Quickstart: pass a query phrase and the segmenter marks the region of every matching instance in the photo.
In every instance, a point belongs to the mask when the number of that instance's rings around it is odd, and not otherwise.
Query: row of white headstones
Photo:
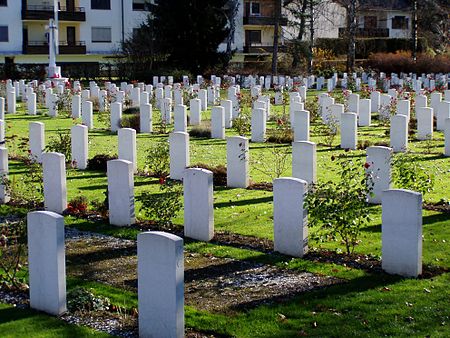
[[[319,95],[320,110],[324,123],[333,122],[341,128],[341,148],[356,149],[357,143],[357,126],[371,126],[371,113],[377,112],[391,120],[391,147],[396,151],[406,151],[408,142],[408,126],[411,108],[410,100],[396,100],[396,114],[390,116],[391,100],[397,98],[398,93],[390,88],[388,95],[373,91],[370,99],[360,99],[358,94],[353,93],[349,95],[347,113],[343,104],[335,104],[334,99],[327,93]],[[448,89],[445,93],[445,100],[442,100],[442,93],[431,93],[431,107],[427,107],[427,98],[424,94],[416,96],[417,138],[421,140],[432,139],[434,127],[433,117],[436,116],[436,130],[448,133],[446,126],[446,119],[450,118],[450,92]],[[112,96],[116,102],[111,103],[111,130],[116,133],[119,128],[122,115],[123,102],[128,92],[134,104],[140,105],[140,132],[149,133],[153,132],[152,107],[149,101],[153,94],[152,88],[148,88],[149,92],[140,92],[140,88],[126,85],[127,91],[122,93],[118,102],[118,95]],[[167,124],[171,124],[173,110],[174,131],[187,132],[187,106],[183,105],[182,89],[178,85],[173,92],[171,86],[163,87],[156,88],[156,108],[161,109],[161,118]],[[239,114],[240,109],[238,99],[240,87],[229,87],[227,100],[220,100],[221,106],[213,106],[211,113],[211,138],[225,139],[225,130],[232,127],[233,121]],[[252,109],[251,124],[251,142],[265,142],[267,120],[271,114],[270,96],[261,95],[261,87],[255,85],[252,89],[252,95],[255,99]],[[294,141],[309,141],[309,112],[303,109],[306,96],[306,87],[300,87],[299,92],[290,92],[290,120],[294,134]],[[93,117],[93,103],[89,100],[90,90],[83,90],[81,95],[74,95],[72,99],[72,118],[82,117],[82,122],[90,129],[94,128]],[[190,125],[199,125],[201,121],[201,112],[207,110],[209,94],[200,88],[198,94],[203,91],[206,95],[199,95],[199,98],[190,100]],[[29,114],[36,114],[36,99],[31,87],[27,89],[28,95]],[[15,113],[16,100],[12,90],[8,106],[8,112]],[[51,117],[57,115],[56,106],[48,103]],[[4,116],[4,102],[0,97],[0,117]],[[94,85],[96,94],[104,92]],[[448,145],[443,152],[447,155],[450,151]],[[110,85],[111,91],[116,92],[115,85]],[[58,95],[48,92],[47,98]],[[175,92],[175,99],[175,107],[171,98]],[[108,97],[102,94],[101,102]],[[213,95],[213,103],[219,100]]]
[[[41,248],[55,248],[50,257],[59,257],[64,251],[64,240],[47,244],[57,236],[42,236],[41,227],[54,223],[51,233],[64,233],[63,218],[50,212],[62,213],[67,203],[65,164],[64,155],[55,153],[42,153],[44,128],[42,123],[34,122],[30,124],[30,145],[42,144],[35,149],[43,163],[45,205],[48,212],[30,213],[29,220],[30,289],[32,307],[56,314],[65,311],[65,279],[64,256],[56,264],[57,269],[51,264],[53,273],[42,273],[49,264],[43,253],[35,254],[33,250],[44,250]],[[385,147],[370,147],[367,151],[367,161],[376,177],[372,203],[383,203],[382,242],[383,269],[388,272],[415,277],[421,273],[421,242],[422,220],[421,194],[409,191],[390,189],[390,161],[392,149]],[[139,289],[140,323],[141,332],[170,332],[181,332],[183,320],[180,315],[183,306],[182,265],[182,240],[172,235],[157,233],[146,233],[138,237],[138,253],[158,249],[159,256],[154,254],[139,258],[138,274],[140,279],[149,277],[150,283],[140,281],[139,285],[147,285],[144,290]],[[308,141],[295,141],[293,145],[293,172],[298,172],[299,177],[283,178],[274,180],[274,247],[276,251],[301,258],[307,252],[307,215],[302,206],[308,183],[314,182],[316,175],[316,163],[315,144]],[[189,163],[189,135],[184,131],[176,131],[169,136],[171,152],[171,177],[183,180],[184,192],[185,236],[207,242],[214,237],[213,197],[212,173],[203,169],[186,169]],[[108,161],[108,183],[111,224],[126,225],[134,223],[134,173],[136,169],[136,130],[124,128],[119,130],[119,160]],[[249,139],[242,137],[229,137],[227,143],[228,187],[248,187]],[[77,125],[72,128],[72,147],[75,162],[86,165],[88,126]],[[158,326],[163,320],[155,320],[168,299],[175,299],[174,304],[163,317],[170,318],[171,326]],[[0,171],[7,174],[8,168],[7,149],[0,148]],[[309,130],[302,119],[302,114],[296,119],[296,109],[290,117],[301,122],[298,129]],[[150,260],[160,257],[171,258],[164,265]],[[166,276],[168,280],[151,280],[155,275]],[[35,241],[47,241],[42,245],[31,244]],[[267,116],[267,109],[255,107]],[[174,250],[162,255],[167,246]],[[4,202],[7,198],[6,191],[2,189]],[[155,273],[162,265],[165,272]],[[182,127],[186,125],[185,108]],[[294,99],[294,106],[302,103]],[[162,285],[166,291],[157,288]]]

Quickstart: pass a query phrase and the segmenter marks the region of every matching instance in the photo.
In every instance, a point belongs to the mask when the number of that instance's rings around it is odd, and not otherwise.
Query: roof
[[[368,9],[393,10],[410,10],[412,6],[412,1],[410,0],[360,0],[360,4],[362,9]]]

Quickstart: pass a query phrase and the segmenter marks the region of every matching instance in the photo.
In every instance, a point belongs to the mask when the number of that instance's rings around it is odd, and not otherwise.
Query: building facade
[[[59,0],[59,53],[57,61],[64,63],[89,62],[101,62],[106,60],[120,48],[120,42],[131,35],[134,29],[139,27],[148,15],[145,0]],[[48,33],[46,28],[49,19],[53,17],[53,0],[0,0],[0,63],[15,63],[20,64],[48,62]]]

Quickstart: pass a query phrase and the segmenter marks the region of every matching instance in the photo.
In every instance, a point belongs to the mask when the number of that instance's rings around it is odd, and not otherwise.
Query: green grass
[[[197,310],[191,306],[186,306],[186,326],[195,330],[228,336],[247,337],[332,336],[425,336],[442,337],[450,335],[450,305],[448,287],[450,276],[449,272],[431,279],[404,279],[383,274],[373,274],[341,265],[321,263],[224,245],[185,240],[185,251],[276,265],[280,267],[332,276],[345,279],[348,283],[302,294],[288,301],[261,306],[229,316]],[[215,229],[255,237],[273,239],[273,196],[272,192],[240,189],[216,188],[214,192],[214,215]],[[412,152],[420,155],[420,164],[435,177],[435,189],[424,196],[426,202],[435,202],[449,198],[450,184],[450,160],[442,156],[444,143],[443,133],[437,131],[431,143],[410,140],[409,146]],[[423,264],[450,268],[450,217],[446,214],[423,210]],[[15,325],[19,336],[26,336],[26,326],[21,324],[23,320],[38,321],[32,318],[42,318],[42,326],[27,332],[43,332],[43,336],[61,336],[59,322],[49,317],[0,305],[0,336],[10,335]],[[68,200],[82,194],[90,201],[103,200],[107,182],[105,173],[67,169]],[[73,124],[81,122],[64,117],[27,116],[20,107],[17,115],[6,115],[7,135],[28,136],[28,123],[34,121],[45,122],[47,141],[59,131],[68,131]],[[226,141],[214,140],[190,138],[191,163],[226,164]],[[344,150],[339,149],[339,135],[335,140],[331,149],[321,144],[323,137],[316,131],[317,123],[311,126],[311,141],[318,143],[318,180],[335,180],[337,164],[330,160],[331,156],[343,154]],[[137,307],[137,294],[98,283],[68,277],[68,289],[79,286],[93,289],[97,294],[109,297],[114,304],[128,308]],[[381,256],[381,206],[371,206],[372,219],[362,232],[356,252]],[[66,216],[65,221],[68,226],[134,240],[139,231],[135,229],[120,228]],[[117,136],[101,128],[89,132],[90,157],[100,153],[117,154]],[[374,122],[374,126],[358,128],[359,140],[389,143],[385,127]],[[156,142],[167,139],[167,135],[137,135],[138,167],[143,169],[146,149]],[[250,159],[265,158],[268,163],[273,163],[272,144],[250,144]],[[157,192],[158,180],[151,178],[135,177],[135,195],[145,190]],[[10,177],[14,178],[27,173],[28,168],[22,162],[10,161]],[[261,172],[251,159],[250,172],[253,182],[271,181],[271,177]],[[318,243],[310,242],[310,246],[342,251],[345,247],[339,242]],[[0,215],[15,213],[26,215],[26,210],[0,206]],[[283,176],[291,176],[290,145],[279,145],[289,153]],[[6,144],[11,155],[25,155],[16,142]],[[364,158],[365,150],[352,151],[347,155]],[[136,203],[136,216],[141,219],[147,219]],[[272,106],[272,114],[282,114],[283,107]],[[175,224],[183,225],[183,216],[181,212],[174,220]],[[95,127],[106,128],[95,114]],[[87,335],[89,331],[81,328],[77,336]],[[159,112],[154,109],[154,121],[159,121]],[[9,313],[9,320],[4,324],[3,313]],[[268,128],[275,128],[275,122],[268,122]],[[227,130],[227,136],[236,135],[233,130]],[[209,119],[209,111],[203,114],[203,119]],[[309,98],[318,93],[308,92]],[[283,321],[279,313],[286,317]]]
[[[0,334],[2,338],[35,337],[49,338],[56,337],[71,337],[75,338],[82,337],[110,337],[110,335],[92,330],[85,327],[67,324],[62,321],[44,314],[31,310],[18,309],[11,306],[0,303]]]

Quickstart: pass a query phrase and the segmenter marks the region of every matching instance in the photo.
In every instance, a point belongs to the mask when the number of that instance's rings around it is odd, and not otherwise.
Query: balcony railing
[[[75,42],[59,41],[59,54],[86,54],[86,45],[84,41],[73,41]],[[23,45],[23,54],[49,54],[49,47],[47,41],[29,41]]]
[[[254,45],[245,45],[243,49],[244,54],[245,53],[256,54],[264,54],[273,53],[273,45],[262,46]],[[288,49],[285,45],[280,45],[279,47],[278,45],[278,49],[280,52],[284,52]]]
[[[22,7],[22,20],[47,20],[53,18],[54,12],[54,7],[46,5],[28,5],[25,0],[23,0]],[[77,21],[82,22],[86,21],[86,15],[84,7],[69,7],[59,6],[59,11],[58,15],[60,21]]]
[[[358,28],[356,32],[356,36],[360,38],[368,38],[385,37],[389,37],[389,29],[387,28]],[[339,37],[342,38],[346,36],[347,32],[346,28],[339,28]]]
[[[244,16],[243,20],[243,24],[246,25],[274,25],[275,23],[275,17],[254,16]],[[281,17],[280,20],[280,25],[283,26],[287,26],[288,21],[286,17]]]

